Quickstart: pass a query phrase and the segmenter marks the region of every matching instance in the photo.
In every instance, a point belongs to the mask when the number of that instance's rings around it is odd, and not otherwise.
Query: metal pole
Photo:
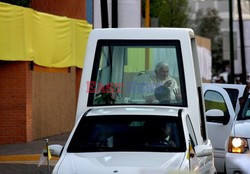
[[[112,0],[112,28],[118,28],[118,7],[117,0]]]
[[[100,0],[101,10],[101,14],[102,28],[108,28],[109,24],[108,23],[108,13],[107,0]]]
[[[191,159],[190,154],[190,150],[191,140],[189,139],[188,143],[189,141],[188,146],[188,155],[189,169],[189,173],[191,170],[191,164],[190,157]]]
[[[242,78],[241,80],[243,84],[246,84],[246,70],[245,51],[244,36],[244,29],[242,17],[241,3],[240,0],[237,0],[238,9],[239,25],[240,42],[241,54],[242,71]]]
[[[150,27],[150,0],[146,0],[145,11],[145,27]],[[150,60],[149,59],[150,51],[147,47],[145,50],[145,70],[149,70],[149,62]]]
[[[234,67],[234,43],[233,28],[233,22],[232,9],[233,11],[232,4],[232,0],[229,0],[229,20],[230,36],[230,67],[231,71],[230,69],[229,83],[232,83],[233,85],[234,81],[234,75],[235,77],[234,72],[235,74]]]
[[[144,23],[145,27],[150,27],[150,0],[146,0],[145,11],[145,25]]]
[[[47,166],[48,174],[50,174],[50,165],[49,152],[48,143],[48,139],[46,139],[46,144],[47,158]]]

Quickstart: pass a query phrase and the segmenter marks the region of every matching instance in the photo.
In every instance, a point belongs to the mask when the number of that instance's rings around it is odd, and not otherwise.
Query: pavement
[[[19,174],[26,173],[24,174],[33,173],[39,173],[43,174],[48,173],[47,170],[47,166],[46,161],[42,166],[38,167],[38,162],[39,162],[42,151],[46,144],[46,138],[42,139],[41,139],[25,143],[14,144],[0,145],[0,174],[15,174],[15,173]],[[65,144],[66,142],[70,133],[65,133],[63,134],[57,135],[49,137],[47,137],[49,141],[49,145],[54,144],[66,145]],[[59,158],[53,157],[50,161],[51,171]]]

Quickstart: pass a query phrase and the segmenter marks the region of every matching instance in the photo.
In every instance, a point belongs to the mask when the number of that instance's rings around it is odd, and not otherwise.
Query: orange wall
[[[0,144],[11,144],[25,142],[71,131],[74,125],[76,108],[76,68],[72,67],[63,69],[65,71],[60,71],[60,69],[55,69],[52,72],[50,68],[41,69],[37,69],[37,65],[30,69],[30,62],[6,61],[0,61]]]
[[[38,139],[71,131],[73,127],[75,120],[76,102],[75,83],[76,75],[74,67],[68,68],[63,68],[63,70],[68,69],[68,71],[59,71],[60,69],[51,69],[49,68],[36,70],[36,66],[32,72],[32,109],[33,107],[32,116],[32,139]],[[56,70],[53,72],[50,70]],[[48,72],[48,69],[52,72]]]
[[[23,142],[31,140],[32,136],[32,132],[28,132],[31,130],[32,123],[31,114],[32,116],[31,97],[31,74],[29,70],[29,62],[18,62],[0,61],[0,144],[6,144],[19,142]]]
[[[60,16],[66,16],[71,18],[80,19],[86,19],[86,5],[85,0],[32,0],[30,7],[38,11],[52,14]]]
[[[78,96],[80,88],[81,77],[82,73],[82,69],[80,68],[76,68],[76,101],[78,101]]]

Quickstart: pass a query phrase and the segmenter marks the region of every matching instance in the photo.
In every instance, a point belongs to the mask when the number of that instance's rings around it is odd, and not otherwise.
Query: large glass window
[[[243,106],[239,113],[239,117],[238,115],[237,120],[239,120],[250,119],[250,98],[247,98],[246,101],[245,101]]]
[[[149,40],[140,41],[136,40],[99,40],[97,46],[97,51],[95,57],[91,81],[87,82],[89,94],[88,105],[92,106],[95,105],[118,104],[146,104],[169,105],[174,105],[183,106],[187,105],[185,89],[184,77],[182,61],[180,45],[180,42],[176,40],[168,41],[163,40],[159,41]]]
[[[222,118],[225,122],[229,120],[230,118],[228,109],[224,98],[219,92],[211,90],[209,90],[205,93],[204,97],[205,101],[205,111],[207,111],[211,109],[218,109],[224,112],[224,117]],[[213,117],[207,117],[207,121],[212,122],[220,122],[221,120],[219,118]]]
[[[224,97],[218,92],[216,91],[209,90],[205,93],[204,98],[205,96],[205,111],[207,111],[211,109],[219,109],[223,111],[224,112],[228,112],[228,111],[225,101]]]
[[[142,151],[165,152],[183,152],[186,148],[184,135],[183,130],[182,123],[178,118],[174,118],[166,116],[151,116],[121,115],[117,116],[97,116],[83,117],[78,125],[67,150],[70,152],[88,152],[111,151]]]
[[[225,88],[225,89],[227,92],[231,100],[232,104],[235,110],[237,102],[239,93],[239,90],[237,89]]]

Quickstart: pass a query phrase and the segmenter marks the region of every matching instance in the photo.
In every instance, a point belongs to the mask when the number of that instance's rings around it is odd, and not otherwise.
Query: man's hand
[[[153,104],[154,98],[148,97],[147,99],[146,97],[146,102],[151,104],[152,102]]]
[[[171,87],[172,85],[172,80],[167,80],[169,81],[165,82],[163,86],[167,87]]]
[[[175,95],[177,103],[178,101],[179,103],[182,99],[181,93],[179,87],[178,89],[174,89],[173,91]]]

